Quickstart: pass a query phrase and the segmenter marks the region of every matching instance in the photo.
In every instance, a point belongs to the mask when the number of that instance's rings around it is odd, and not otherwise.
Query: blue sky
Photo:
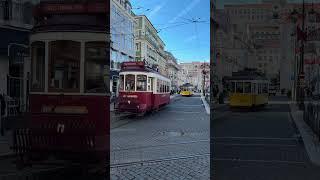
[[[179,62],[204,61],[209,62],[210,56],[210,0],[131,0],[134,12],[139,15],[143,14],[147,16],[159,32],[159,35],[166,45],[165,49],[171,52],[177,58]],[[192,24],[191,19],[196,19],[201,22]]]

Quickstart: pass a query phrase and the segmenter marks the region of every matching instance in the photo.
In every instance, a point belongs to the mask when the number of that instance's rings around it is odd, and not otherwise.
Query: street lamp
[[[301,18],[302,16],[302,26],[300,30],[299,27],[296,27],[296,34],[297,42],[301,41],[300,46],[300,58],[298,62],[297,73],[295,73],[298,78],[294,78],[297,79],[296,93],[297,100],[299,104],[299,107],[302,111],[304,108],[304,101],[305,97],[304,86],[304,78],[305,80],[304,71],[304,57],[305,41],[307,41],[307,33],[305,29],[305,19],[306,15],[305,10],[305,1],[303,0],[302,9],[302,14],[300,13],[295,9],[291,12],[290,17],[295,26],[298,20],[300,16]],[[317,14],[314,9],[313,6],[312,8],[308,13],[308,17],[311,23],[316,21]]]
[[[304,108],[304,88],[302,83],[304,79],[304,44],[305,38],[302,38],[301,40],[300,53],[300,59],[298,67],[298,71],[297,76],[298,76],[297,80],[299,81],[296,93],[297,93],[297,99],[299,103],[299,107],[302,111]],[[302,33],[304,37],[305,31],[305,1],[303,0],[302,14],[302,26],[301,30],[297,27],[297,39],[298,41]],[[301,16],[297,10],[295,9],[291,12],[290,16],[294,24],[296,24],[298,20],[299,16]],[[300,32],[298,32],[298,30],[302,31]]]

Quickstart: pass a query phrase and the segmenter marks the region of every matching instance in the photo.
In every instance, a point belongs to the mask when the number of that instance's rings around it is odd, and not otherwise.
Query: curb
[[[202,95],[201,94],[201,99],[206,111],[209,116],[210,114],[210,107],[206,100],[205,101],[205,97]]]
[[[309,158],[312,163],[316,165],[320,166],[320,144],[319,140],[315,139],[315,136],[310,127],[304,122],[303,117],[303,111],[298,110],[292,102],[289,104],[290,108],[290,115],[297,127],[299,131],[303,141]]]

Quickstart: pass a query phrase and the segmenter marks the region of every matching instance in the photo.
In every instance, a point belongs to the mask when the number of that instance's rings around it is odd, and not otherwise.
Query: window
[[[233,93],[236,91],[235,88],[236,83],[235,82],[231,82],[231,87],[230,91]]]
[[[147,76],[145,75],[137,75],[137,91],[147,91]]]
[[[268,93],[268,87],[267,89],[268,85],[266,84],[262,84],[263,89],[262,87],[262,93]]]
[[[153,78],[149,77],[148,80],[148,91],[153,91]]]
[[[49,86],[49,91],[54,92],[58,91],[69,92],[80,92],[79,86],[80,72],[80,42],[62,40],[60,41],[54,41],[49,43],[49,82],[48,80]]]
[[[33,42],[31,46],[31,56],[32,54],[31,61],[32,61],[31,66],[31,90],[34,91],[44,91],[44,87],[45,67],[45,43],[43,42]]]
[[[124,90],[124,75],[120,75],[119,84],[119,90],[122,91]]]
[[[105,60],[107,60],[106,51],[106,43],[104,42],[89,42],[85,44],[85,92],[90,93],[104,93],[109,90],[108,85],[109,87],[109,82],[108,82],[110,70],[109,63]]]
[[[255,93],[256,93],[256,85],[258,84],[254,83],[252,85],[252,92]]]
[[[237,82],[236,85],[236,93],[243,93],[243,82]]]
[[[251,83],[249,82],[245,82],[244,85],[244,93],[251,93]]]
[[[129,74],[125,76],[125,85],[126,83],[125,90],[128,91],[135,91],[135,75]]]
[[[160,80],[158,78],[157,83],[157,92],[160,92]]]

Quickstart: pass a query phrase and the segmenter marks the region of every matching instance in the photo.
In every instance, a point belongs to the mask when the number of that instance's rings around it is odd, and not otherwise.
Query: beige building
[[[189,83],[193,85],[197,90],[202,90],[205,83],[205,88],[211,87],[210,86],[210,64],[206,62],[194,61],[196,62],[186,63],[181,63],[179,64],[181,68],[183,73],[182,75],[185,77],[184,82],[185,83]],[[203,73],[203,69],[204,70],[207,72],[205,76]]]
[[[177,60],[173,55],[172,53],[165,51],[166,55],[166,62],[167,60],[166,69],[167,75],[171,81],[172,88],[173,90],[177,90],[179,86],[178,83],[179,79],[178,78],[178,73],[180,69],[179,64],[178,66]]]
[[[139,15],[135,17],[136,22],[135,33],[136,60],[139,61],[144,61],[148,64],[152,66],[157,66],[160,73],[164,75],[167,75],[166,66],[166,55],[164,49],[165,45],[157,33],[157,31],[150,21],[149,20],[145,15]]]
[[[221,30],[218,30],[219,35],[217,35],[219,45],[221,48],[217,48],[220,53],[221,68],[220,68],[222,76],[226,76],[233,72],[243,68],[243,67],[256,68],[261,72],[265,73],[269,79],[277,79],[278,83],[280,83],[280,89],[290,89],[293,64],[294,57],[292,55],[293,50],[291,33],[292,35],[293,26],[283,20],[286,19],[285,15],[288,15],[294,9],[292,4],[288,3],[284,0],[265,0],[260,3],[242,4],[233,4],[225,5],[223,9],[220,10],[228,16],[230,20],[230,31],[227,33]],[[301,4],[297,4],[294,6],[302,6]]]

